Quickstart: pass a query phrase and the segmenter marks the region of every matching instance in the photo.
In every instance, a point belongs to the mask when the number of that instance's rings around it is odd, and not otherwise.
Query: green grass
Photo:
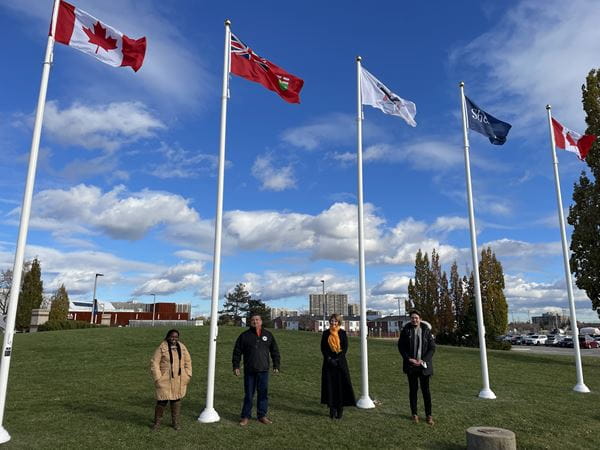
[[[380,405],[374,410],[348,409],[342,422],[330,422],[325,406],[319,404],[321,359],[319,351],[320,335],[306,332],[275,331],[282,355],[281,375],[270,377],[270,415],[275,423],[268,427],[253,421],[244,430],[237,425],[243,393],[242,379],[231,375],[231,349],[240,329],[221,328],[219,332],[215,406],[222,420],[214,424],[199,424],[197,418],[205,404],[208,339],[208,327],[183,328],[181,338],[191,351],[195,374],[183,404],[182,431],[176,432],[168,426],[153,434],[149,430],[154,408],[153,385],[149,372],[149,359],[167,329],[90,329],[17,335],[12,360],[4,425],[12,437],[6,448],[369,448],[459,449],[466,446],[465,430],[470,426],[481,425],[502,427],[516,432],[518,448],[600,448],[599,426],[600,358],[584,358],[584,376],[592,394],[574,394],[575,371],[572,357],[530,355],[514,352],[489,351],[491,385],[498,398],[493,401],[476,398],[481,385],[478,349],[439,347],[434,359],[435,373],[431,383],[436,426],[409,422],[407,386],[394,340],[369,340],[370,394]],[[358,338],[350,338],[349,362],[356,395],[360,394],[360,355]]]

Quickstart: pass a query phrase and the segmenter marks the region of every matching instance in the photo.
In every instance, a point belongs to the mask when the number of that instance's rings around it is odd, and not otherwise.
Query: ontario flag
[[[304,83],[304,81],[258,55],[239,39],[235,35],[231,34],[231,72],[246,79],[259,83],[268,89],[277,93],[281,98],[290,103],[300,103],[300,99],[299,95]]]
[[[66,2],[61,0],[60,3],[54,39],[58,42],[70,46],[90,55],[109,65],[117,67],[124,66],[130,66],[136,72],[140,69],[143,63],[146,50],[146,38],[132,39],[115,29],[103,23],[86,12]]]
[[[593,135],[581,135],[565,127],[553,118],[552,121],[555,143],[558,148],[566,150],[575,153],[580,160],[584,160],[597,137]]]

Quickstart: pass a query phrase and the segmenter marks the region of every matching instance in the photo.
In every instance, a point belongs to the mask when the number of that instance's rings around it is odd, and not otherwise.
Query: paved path
[[[518,352],[536,354],[550,354],[555,355],[574,356],[574,349],[572,348],[549,347],[543,346],[525,346],[513,345],[510,351]],[[581,349],[581,355],[583,356],[600,357],[600,347],[595,349]]]

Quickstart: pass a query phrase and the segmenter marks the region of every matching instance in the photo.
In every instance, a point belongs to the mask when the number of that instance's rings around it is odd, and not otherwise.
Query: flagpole
[[[573,332],[573,344],[575,356],[577,381],[573,390],[580,393],[589,393],[590,389],[585,385],[583,377],[581,355],[578,339],[579,333],[576,315],[569,261],[569,253],[566,234],[566,229],[564,217],[561,191],[560,186],[558,164],[555,148],[555,141],[552,123],[551,109],[551,105],[546,106],[550,137],[555,184],[557,200],[559,223],[560,227],[564,269],[569,303],[571,327]]]
[[[207,384],[206,405],[197,420],[202,423],[212,423],[217,422],[221,419],[214,407],[214,390],[216,357],[218,329],[217,325],[218,319],[218,306],[220,275],[222,223],[224,179],[227,103],[229,90],[230,54],[231,41],[230,20],[225,20],[225,39],[221,107],[220,139],[219,150],[218,177],[217,202],[216,211],[212,287],[210,330]]]
[[[9,371],[13,342],[18,301],[20,290],[24,255],[28,231],[32,200],[39,149],[48,82],[53,57],[54,37],[59,7],[59,0],[54,0],[50,35],[48,36],[40,86],[38,101],[33,131],[28,170],[22,206],[18,236],[13,267],[13,276],[10,293],[0,364],[0,443],[8,442],[11,438],[9,433],[4,427],[4,419]]]
[[[472,192],[469,150],[470,149],[467,128],[467,115],[464,92],[464,82],[460,82],[460,91],[462,115],[466,180],[468,208],[469,215],[470,235],[474,282],[475,302],[477,318],[480,353],[480,359],[482,375],[483,387],[479,394],[479,398],[490,399],[494,399],[497,397],[490,388],[488,370],[485,335],[485,329],[481,296],[477,247],[476,232]]]
[[[357,72],[357,157],[358,179],[358,234],[359,268],[360,308],[361,312],[360,316],[361,364],[361,396],[357,402],[357,407],[364,409],[370,409],[376,407],[369,395],[368,368],[368,359],[366,305],[365,266],[364,241],[363,188],[362,159],[362,120],[361,79],[361,56],[356,56]]]

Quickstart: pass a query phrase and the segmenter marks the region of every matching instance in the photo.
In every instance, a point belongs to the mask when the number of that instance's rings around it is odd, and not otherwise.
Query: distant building
[[[540,316],[534,316],[531,318],[532,324],[538,325],[541,329],[550,329],[561,328],[564,323],[566,323],[566,317],[554,312],[548,312],[543,314]]]
[[[298,317],[299,315],[299,311],[297,310],[292,310],[284,308],[280,308],[272,307],[274,308],[270,308],[271,318],[272,319],[274,319],[278,317]]]
[[[294,330],[298,331],[300,328],[300,317],[296,316],[279,316],[273,320],[273,326],[275,329],[279,329]]]
[[[356,316],[360,315],[360,305],[358,304],[352,303],[351,305],[349,302],[348,307],[347,316]]]
[[[125,326],[129,325],[129,321],[150,321],[154,318],[157,321],[186,321],[190,319],[191,305],[187,303],[183,304],[161,302],[145,304],[131,301],[127,302],[106,302],[98,301],[94,317],[94,323],[113,326]],[[92,301],[70,301],[68,319],[89,322],[91,319]],[[156,309],[156,313],[152,313],[154,305]]]
[[[377,310],[367,310],[366,312],[367,316],[367,320],[375,320],[381,317],[382,317],[382,312]]]
[[[368,319],[367,323],[367,327],[371,336],[398,336],[403,326],[410,321],[410,317],[406,315],[380,317],[373,319]]]
[[[335,293],[326,293],[325,295],[321,294],[309,294],[309,312],[311,315],[328,317],[332,314],[346,315],[348,312],[348,298],[347,294]]]

